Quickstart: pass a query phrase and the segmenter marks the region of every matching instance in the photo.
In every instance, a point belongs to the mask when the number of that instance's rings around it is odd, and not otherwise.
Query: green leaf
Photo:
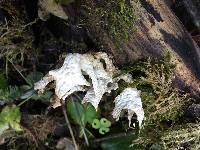
[[[110,127],[111,126],[111,122],[105,118],[101,118],[100,123],[102,127]]]
[[[10,126],[16,131],[22,131],[22,130],[19,123],[17,122],[10,122]]]
[[[33,85],[34,83],[38,81],[43,77],[43,73],[39,72],[32,72],[26,76],[26,80]]]
[[[1,89],[3,90],[0,89],[0,101],[1,100],[5,102],[10,102],[11,100],[11,102],[19,98],[20,98],[21,93],[19,88],[16,86],[10,86],[5,89]]]
[[[24,92],[31,89],[32,87],[28,85],[22,85],[21,87],[20,85],[20,89],[23,93]]]
[[[18,107],[15,105],[10,106],[12,107],[8,106],[4,107],[0,115],[0,117],[3,123],[4,122],[6,124],[9,124],[11,127],[17,131],[21,131],[22,129],[20,127],[21,113],[19,107]],[[0,129],[1,130],[3,129],[7,126],[5,125]]]
[[[93,120],[99,118],[99,114],[94,107],[90,104],[88,104],[85,109],[85,123],[87,123],[87,122],[91,124],[93,123]]]
[[[99,133],[104,135],[106,133],[110,131],[110,129],[106,127],[102,127],[99,129]]]
[[[68,101],[67,104],[67,111],[70,116],[71,120],[72,118],[74,122],[82,126],[85,126],[85,111],[83,105],[76,101]]]
[[[12,107],[8,106],[4,107],[4,108],[1,113],[1,115],[4,119],[4,120],[8,122],[13,121],[17,120],[15,121],[20,122],[20,114],[19,107],[17,107],[14,105],[10,106]]]
[[[84,127],[80,129],[79,137],[82,138],[84,134],[84,130],[86,135],[88,138],[94,138],[94,135],[86,128]]]
[[[101,126],[100,121],[98,119],[94,119],[92,123],[92,127],[95,129],[99,129]]]
[[[99,114],[91,104],[89,104],[85,106],[79,102],[77,101],[69,101],[67,104],[67,111],[72,119],[74,120],[74,122],[80,125],[86,126],[85,125],[88,123],[92,124],[94,119],[99,118]]]
[[[98,119],[94,119],[92,125],[93,128],[95,129],[99,129],[99,133],[102,134],[104,134],[110,131],[109,127],[111,126],[111,122],[105,118],[101,118],[100,122]]]
[[[33,100],[37,100],[50,101],[50,99],[53,93],[50,91],[45,91],[45,92],[40,94],[36,93],[33,94],[32,98]]]
[[[30,97],[34,94],[35,91],[34,90],[30,90],[26,92],[21,96],[19,97],[22,99],[26,99]]]

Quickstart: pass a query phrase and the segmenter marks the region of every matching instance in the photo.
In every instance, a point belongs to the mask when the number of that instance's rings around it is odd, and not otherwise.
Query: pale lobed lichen
[[[141,127],[142,122],[144,119],[144,111],[142,107],[142,102],[140,96],[140,91],[139,91],[135,88],[126,88],[121,94],[116,97],[114,101],[115,103],[115,107],[112,113],[113,118],[116,118],[114,119],[119,120],[120,114],[122,110],[126,109],[128,110],[128,114],[129,126],[131,126],[131,119],[134,113],[136,113],[138,122],[139,122],[139,126]]]
[[[64,63],[62,67],[58,69],[50,71],[43,79],[34,84],[34,89],[37,90],[43,91],[46,86],[49,82],[55,81],[55,93],[59,99],[64,100],[73,93],[77,91],[88,91],[82,101],[82,103],[90,102],[97,110],[98,105],[102,98],[105,93],[109,93],[113,90],[116,90],[118,87],[118,81],[122,79],[126,82],[132,82],[132,76],[129,74],[123,74],[119,76],[114,78],[114,74],[118,74],[121,72],[113,65],[112,61],[106,53],[99,52],[94,54],[80,54],[76,53],[72,54],[71,53],[66,56]],[[138,115],[138,119],[141,125],[142,114],[140,114],[140,110],[136,109],[136,103],[139,103],[138,106],[141,106],[141,101],[139,101],[139,95],[135,94],[132,89],[132,93],[128,93],[133,97],[128,96],[124,97],[124,92],[123,92],[121,97],[125,98],[124,101],[120,100],[115,100],[116,106],[115,111],[117,111],[114,116],[114,118],[118,119],[120,112],[124,109],[128,109],[129,113],[129,117],[128,118],[130,122],[134,112]],[[60,106],[58,101],[54,107],[54,108]],[[119,105],[124,104],[121,106]],[[119,108],[119,110],[116,109]]]
[[[63,99],[63,100],[71,94],[76,91],[83,91],[85,90],[84,86],[90,86],[90,83],[86,81],[86,80],[82,74],[81,70],[80,59],[81,59],[80,54],[68,54],[68,55],[66,58],[62,67],[58,69],[50,71],[49,72],[45,77],[34,85],[34,89],[37,90],[43,91],[47,84],[50,82],[55,80],[56,87],[55,88],[55,93],[58,97],[59,99]]]
[[[108,91],[108,83],[113,83],[113,75],[116,70],[114,66],[113,64],[112,66],[111,60],[109,63],[108,59],[109,61],[108,55],[103,55],[106,53],[97,53],[94,55],[88,54],[82,55],[81,64],[81,69],[91,78],[92,82],[92,86],[88,91],[83,99],[83,103],[88,102],[92,103],[93,106],[97,109],[99,103],[102,97],[106,92],[109,92],[113,89],[109,89]],[[105,66],[106,64],[105,70],[103,64],[102,62],[101,64],[101,59],[105,60]],[[108,70],[110,71],[107,71]]]

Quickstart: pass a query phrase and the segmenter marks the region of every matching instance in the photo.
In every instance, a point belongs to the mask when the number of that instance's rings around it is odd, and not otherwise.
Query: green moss
[[[185,145],[187,149],[194,150],[196,150],[200,148],[200,125],[199,123],[195,124],[193,123],[189,123],[191,124],[180,125],[172,127],[165,132],[163,134],[161,138],[161,142],[160,143],[163,147],[165,149],[169,150],[173,150],[182,145]],[[183,144],[186,143],[188,144]]]
[[[140,131],[140,137],[136,142],[142,144],[149,148],[153,144],[160,143],[162,137],[171,126],[178,123],[180,119],[187,102],[188,102],[188,98],[186,95],[182,95],[178,89],[174,88],[172,82],[175,77],[175,66],[171,60],[171,55],[168,53],[163,60],[150,59],[137,62],[125,68],[123,68],[123,72],[132,74],[134,82],[130,84],[123,83],[122,81],[119,85],[119,93],[125,88],[129,86],[135,87],[141,91],[141,95],[143,106],[145,113],[145,119],[143,128]],[[164,147],[164,144],[161,145]]]
[[[18,63],[20,62],[23,63],[24,57],[24,53],[27,53],[27,51],[33,49],[31,48],[32,44],[33,38],[31,30],[29,26],[31,25],[31,23],[27,24],[26,25],[25,20],[26,18],[24,13],[22,13],[23,11],[17,9],[15,5],[10,2],[2,2],[0,8],[5,11],[8,15],[9,20],[6,20],[5,23],[0,23],[0,30],[1,38],[0,43],[1,47],[0,58],[6,57],[15,62]]]
[[[118,38],[122,39],[126,41],[128,41],[128,36],[130,29],[131,31],[137,19],[136,14],[135,16],[134,10],[131,6],[125,3],[125,0],[117,0],[113,5],[114,5],[112,10],[111,13],[108,14],[107,19],[108,23],[107,28],[109,32],[114,38]],[[112,4],[112,3],[110,4],[111,6]]]
[[[158,61],[159,60],[148,59],[147,61],[143,62],[139,62],[130,66],[130,67],[124,69],[124,73],[125,72],[131,73],[134,78],[134,82],[131,85],[121,84],[123,89],[125,85],[126,86],[130,86],[135,87],[140,90],[141,90],[141,96],[145,112],[146,120],[146,124],[150,123],[157,124],[158,124],[163,121],[170,121],[175,122],[179,117],[182,113],[183,108],[186,102],[187,102],[187,98],[185,95],[181,95],[179,91],[175,88],[172,86],[172,82],[175,76],[174,71],[176,66],[171,63],[171,59],[169,54],[167,54],[164,60]]]
[[[93,8],[90,8],[90,10],[89,14],[92,14],[93,18],[96,14],[97,17],[100,17],[100,20],[95,20],[96,25],[102,27],[107,30],[111,37],[118,41],[120,41],[127,42],[129,37],[129,33],[133,28],[136,22],[138,17],[136,16],[135,11],[133,6],[125,0],[106,0],[108,1],[102,0],[104,1],[99,1],[97,5]]]

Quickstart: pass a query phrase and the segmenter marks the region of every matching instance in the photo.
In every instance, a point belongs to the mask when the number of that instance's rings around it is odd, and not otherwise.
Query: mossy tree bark
[[[115,64],[122,68],[125,65],[130,64],[140,59],[144,59],[148,57],[153,57],[162,59],[166,52],[170,52],[173,56],[172,60],[177,65],[176,70],[176,86],[182,89],[186,87],[192,91],[200,93],[200,50],[196,43],[192,39],[190,35],[168,6],[167,0],[135,0],[131,1],[123,0],[118,0],[114,1],[110,0],[106,1],[86,0],[78,0],[77,4],[73,3],[67,6],[63,6],[69,17],[68,24],[64,23],[55,17],[51,17],[47,22],[46,25],[58,36],[62,35],[63,39],[67,41],[72,39],[79,42],[85,42],[89,51],[99,50],[107,52],[113,56]],[[118,3],[120,12],[116,12],[115,5],[112,3]],[[135,10],[133,15],[125,5],[127,5]],[[80,29],[79,24],[83,24]],[[133,21],[136,15],[136,21]],[[122,9],[123,6],[126,9]],[[131,17],[132,21],[129,21]],[[122,26],[124,22],[125,26]]]
[[[189,34],[181,23],[176,17],[167,5],[164,0],[141,0],[137,2],[132,3],[132,8],[133,6],[138,19],[133,27],[133,29],[128,31],[128,39],[129,40],[125,41],[119,37],[117,39],[110,34],[108,30],[97,24],[98,21],[101,21],[101,13],[95,13],[98,8],[98,1],[89,0],[89,3],[87,0],[87,7],[91,10],[87,20],[87,29],[89,34],[92,38],[94,42],[98,42],[102,49],[107,52],[114,56],[115,63],[120,66],[122,66],[144,58],[150,57],[163,58],[167,51],[172,54],[174,63],[177,65],[176,70],[177,82],[179,87],[183,87],[187,86],[192,87],[193,90],[200,91],[200,50]],[[111,10],[105,13],[112,13],[112,8],[109,9]]]

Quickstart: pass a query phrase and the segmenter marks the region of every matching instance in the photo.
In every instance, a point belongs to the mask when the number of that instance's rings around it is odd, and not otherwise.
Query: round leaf
[[[98,119],[94,119],[92,125],[93,128],[95,129],[99,129],[101,126],[100,121]]]
[[[106,127],[101,127],[99,130],[100,135],[101,134],[104,134],[110,131],[110,129]]]
[[[101,118],[100,123],[102,127],[110,127],[111,126],[111,122],[105,118]]]

